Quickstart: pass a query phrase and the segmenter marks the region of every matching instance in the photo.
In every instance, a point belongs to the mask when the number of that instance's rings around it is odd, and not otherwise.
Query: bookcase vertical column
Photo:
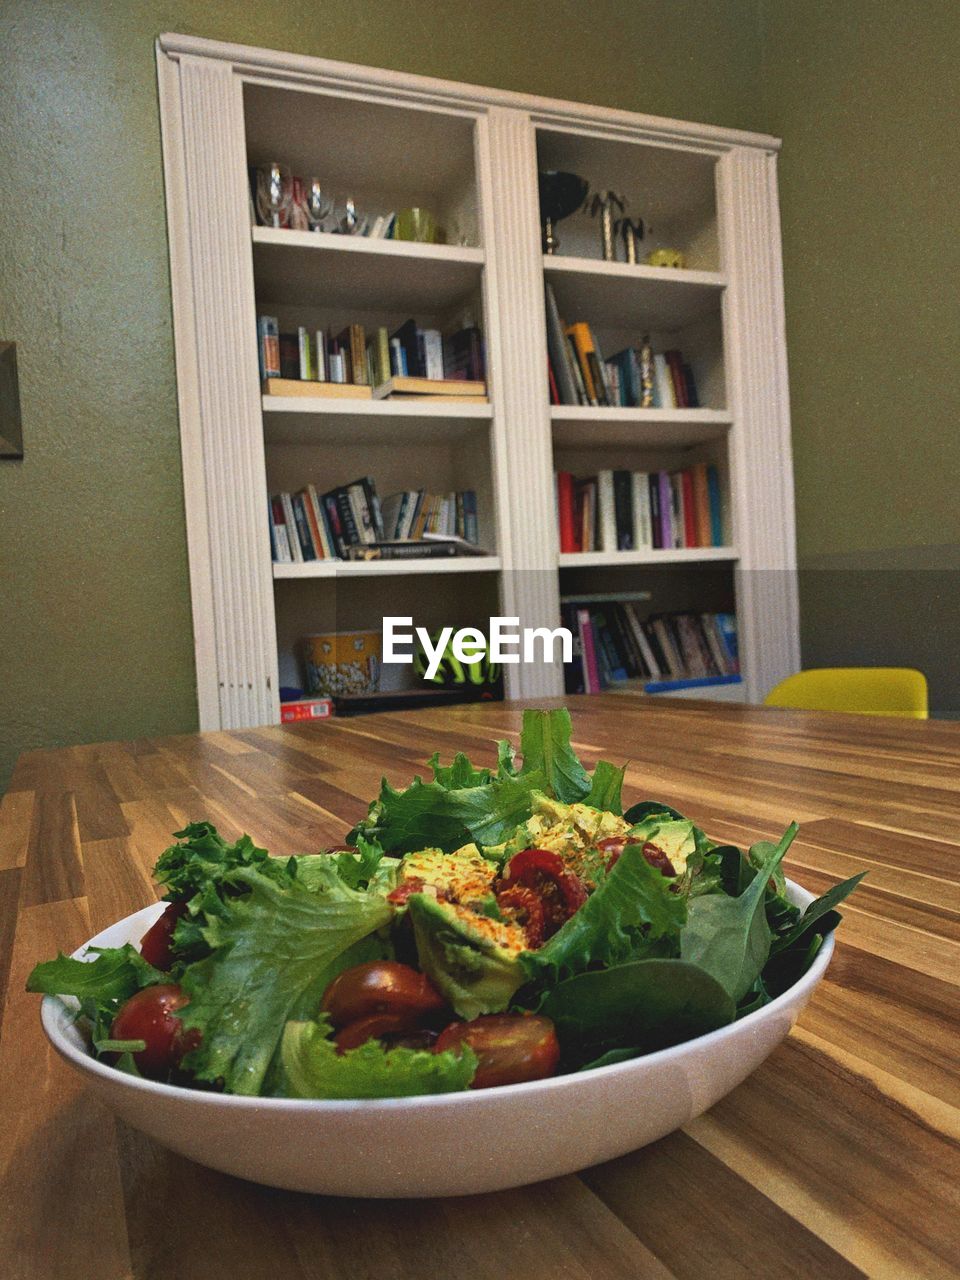
[[[559,624],[558,549],[553,490],[550,423],[545,384],[547,364],[535,138],[528,113],[494,106],[478,122],[478,162],[484,242],[487,254],[488,288],[488,338],[495,344],[491,390],[494,413],[494,446],[503,564],[503,608],[506,615],[520,617],[521,625],[555,627]],[[522,665],[506,668],[508,697],[553,696],[564,692],[561,666]]]
[[[206,511],[199,514],[187,509],[187,521],[205,518],[206,529],[195,530],[190,544],[207,548],[208,563],[191,567],[191,571],[209,573],[221,728],[247,727],[276,720],[276,668],[271,561],[265,503],[266,485],[255,339],[255,317],[241,84],[228,63],[182,54],[179,63],[183,179],[187,194],[190,281],[193,295],[194,334]],[[195,628],[208,622],[195,619]]]
[[[740,553],[737,584],[741,652],[750,701],[760,700],[774,684],[800,667],[794,508],[780,235],[775,153],[740,146],[725,153],[718,163],[718,199],[723,266],[729,280],[724,301],[724,340],[729,402],[736,422],[730,438],[735,543]]]

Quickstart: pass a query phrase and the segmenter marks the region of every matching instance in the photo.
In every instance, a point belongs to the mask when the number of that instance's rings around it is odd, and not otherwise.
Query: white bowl
[[[619,1064],[540,1081],[473,1092],[386,1100],[330,1101],[241,1097],[198,1091],[132,1077],[94,1059],[73,1019],[75,1004],[47,995],[40,1006],[43,1028],[57,1051],[124,1120],[182,1155],[235,1176],[285,1189],[346,1196],[383,1197],[449,1196],[493,1191],[563,1175],[613,1158],[657,1140],[698,1116],[743,1081],[787,1035],[829,964],[834,944],[830,935],[805,975],[783,995],[740,1021],[677,1046]],[[73,954],[81,959],[87,947],[136,944],[164,908],[159,902],[110,926]],[[789,900],[804,908],[813,898],[809,893],[788,880]]]

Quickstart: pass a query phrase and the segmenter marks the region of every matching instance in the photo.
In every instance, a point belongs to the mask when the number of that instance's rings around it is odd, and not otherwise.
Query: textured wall
[[[153,41],[162,30],[176,31],[733,126],[756,128],[757,29],[737,0],[678,0],[666,22],[661,2],[489,2],[477,7],[441,0],[345,4],[268,0],[75,0],[71,3],[4,4],[0,132],[0,337],[19,341],[26,455],[23,463],[0,463],[0,790],[18,752],[34,746],[195,729],[193,657],[181,486]]]
[[[872,0],[764,0],[761,7],[763,128],[784,138],[780,175],[801,587],[802,651],[805,666],[866,662],[916,665],[928,673],[934,713],[960,717],[957,659],[960,648],[960,607],[955,586],[960,565],[960,382],[956,375],[956,347],[960,324],[960,240],[957,210],[960,167],[956,122],[960,114],[960,8],[954,0],[914,0],[906,5]]]

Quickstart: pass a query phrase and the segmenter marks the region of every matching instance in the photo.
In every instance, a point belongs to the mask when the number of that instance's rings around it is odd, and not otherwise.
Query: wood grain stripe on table
[[[818,893],[865,867],[869,878],[845,911],[834,962],[792,1035],[747,1082],[683,1132],[581,1175],[497,1195],[447,1201],[365,1202],[294,1195],[246,1184],[174,1156],[105,1113],[45,1044],[24,978],[35,961],[77,946],[95,931],[155,898],[149,874],[158,854],[188,821],[210,818],[230,840],[245,832],[279,856],[339,843],[378,791],[381,776],[403,786],[435,750],[490,760],[496,737],[518,739],[519,709],[506,704],[437,709],[328,723],[92,745],[23,756],[0,812],[0,1214],[0,1271],[22,1280],[201,1280],[246,1280],[279,1273],[294,1280],[425,1280],[468,1272],[473,1280],[585,1280],[597,1277],[898,1277],[960,1275],[958,992],[960,961],[960,726],[612,697],[574,699],[575,739],[588,767],[599,757],[628,760],[627,797],[656,797],[688,813],[716,837],[744,844],[776,836],[794,816],[804,822],[786,865],[793,877]]]

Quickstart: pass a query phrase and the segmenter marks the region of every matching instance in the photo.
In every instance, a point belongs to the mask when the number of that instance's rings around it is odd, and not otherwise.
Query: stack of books
[[[573,661],[565,666],[565,688],[567,693],[593,693],[631,681],[642,682],[648,692],[662,692],[698,684],[734,683],[740,680],[736,622],[734,614],[663,613],[642,618],[640,600],[619,599],[590,604],[565,597],[562,606],[563,624],[570,629],[573,639]]]
[[[390,559],[478,554],[476,493],[471,490],[432,496],[421,490],[393,494],[381,503],[373,479],[367,476],[321,494],[313,484],[296,493],[283,492],[269,498],[272,559],[277,563],[296,563],[327,559]]]
[[[605,360],[590,324],[582,322],[567,325],[560,317],[552,285],[545,285],[547,323],[549,391],[551,404],[614,407],[689,408],[700,407],[693,370],[677,348],[645,355],[642,347],[628,347]],[[645,399],[643,385],[645,378],[650,386],[649,396]]]
[[[419,327],[411,317],[392,333],[383,325],[370,333],[360,324],[348,324],[338,333],[299,326],[296,332],[280,332],[278,318],[262,314],[258,320],[258,345],[261,379],[266,395],[342,396],[362,398],[423,394],[450,399],[486,397],[482,338],[477,327],[470,325],[443,335],[439,329]]]
[[[568,471],[556,473],[556,497],[561,553],[588,551],[620,551],[724,546],[722,497],[718,471],[713,464],[698,464],[682,470],[651,472],[619,470],[600,470],[596,476],[578,479]]]

